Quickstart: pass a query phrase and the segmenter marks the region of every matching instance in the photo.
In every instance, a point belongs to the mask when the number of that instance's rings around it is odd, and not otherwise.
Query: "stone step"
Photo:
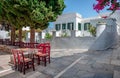
[[[114,71],[114,73],[113,78],[120,78],[120,71]]]

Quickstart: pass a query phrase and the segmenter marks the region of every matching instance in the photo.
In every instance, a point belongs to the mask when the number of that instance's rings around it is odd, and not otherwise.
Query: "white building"
[[[7,31],[5,31],[5,27],[3,27],[0,23],[0,39],[8,39],[9,37],[9,32]]]
[[[64,14],[60,16],[58,16],[58,19],[54,22],[55,30],[57,31],[56,35],[59,36],[61,35],[59,34],[63,31],[67,30],[67,31],[71,30],[75,30],[76,32],[76,36],[90,36],[90,34],[88,30],[88,26],[90,25],[90,20],[91,18],[84,19],[81,17],[83,16],[77,13],[67,13],[69,14]]]
[[[100,18],[100,16],[93,17],[89,18],[82,18],[82,15],[81,15],[77,13],[69,13],[67,14],[62,14],[60,17],[59,15],[57,19],[54,23],[54,25],[56,32],[56,36],[61,36],[61,33],[65,31],[74,30],[76,31],[76,37],[79,36],[83,37],[84,36],[92,36],[88,30],[88,26],[91,25],[96,27],[96,25],[99,21],[98,22],[94,22],[94,20],[96,20]],[[120,31],[119,26],[120,28],[120,22],[119,24],[120,20],[120,14],[119,16],[120,12],[120,11],[116,11],[113,15],[110,16],[110,18],[115,18],[117,20],[117,24],[118,34]],[[107,15],[110,13],[103,13],[105,14],[101,14],[103,15]]]

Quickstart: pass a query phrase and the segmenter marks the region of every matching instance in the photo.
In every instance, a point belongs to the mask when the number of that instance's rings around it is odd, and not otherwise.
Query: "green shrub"
[[[52,39],[52,35],[50,33],[46,33],[45,35],[45,39],[48,40]]]
[[[94,36],[96,36],[96,27],[95,27],[91,25],[90,25],[88,29],[90,33]]]
[[[67,37],[68,35],[66,32],[64,33],[63,34],[62,32],[61,37]]]

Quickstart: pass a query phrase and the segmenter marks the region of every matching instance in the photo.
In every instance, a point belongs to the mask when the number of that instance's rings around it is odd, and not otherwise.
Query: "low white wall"
[[[52,49],[89,49],[93,42],[94,42],[95,38],[93,37],[73,37],[75,38],[70,37],[62,38],[56,38],[58,37],[54,38],[51,42]]]
[[[91,45],[92,45],[95,40],[95,37],[77,37],[75,36],[76,32],[77,31],[72,30],[74,31],[71,31],[71,36],[65,37],[56,37],[56,33],[54,30],[53,35],[53,37],[50,41],[52,50],[53,49],[89,49]],[[46,40],[44,39],[42,39],[41,42],[46,42]]]

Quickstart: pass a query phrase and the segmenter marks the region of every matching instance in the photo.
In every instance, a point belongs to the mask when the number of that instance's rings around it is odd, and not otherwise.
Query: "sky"
[[[93,9],[93,4],[97,3],[96,2],[96,0],[64,0],[66,7],[63,12],[63,14],[70,13],[77,13],[81,14],[83,18],[87,18],[96,16],[100,15]],[[50,26],[51,28],[53,24],[50,24]],[[106,12],[106,10],[101,11],[104,12]]]
[[[66,7],[63,12],[63,14],[76,12],[82,15],[83,18],[94,17],[92,16],[97,16],[98,14],[93,8],[93,4],[97,3],[96,2],[96,0],[64,0]],[[105,10],[101,11],[103,12],[107,11]]]

